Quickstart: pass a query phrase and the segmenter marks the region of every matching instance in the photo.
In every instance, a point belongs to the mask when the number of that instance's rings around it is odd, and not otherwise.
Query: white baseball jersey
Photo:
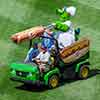
[[[75,42],[75,33],[73,28],[72,23],[71,21],[67,21],[62,24],[65,24],[69,27],[68,31],[64,32],[61,32],[58,37],[58,43],[60,49],[61,47],[61,49],[70,45]]]
[[[49,60],[50,55],[49,52],[44,52],[46,53],[40,52],[38,56],[36,58],[40,59],[40,61],[44,62],[48,62]]]

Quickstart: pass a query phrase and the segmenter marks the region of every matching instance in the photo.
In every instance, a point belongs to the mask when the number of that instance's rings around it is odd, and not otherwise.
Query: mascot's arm
[[[66,32],[69,28],[70,27],[66,24],[59,21],[58,20],[55,24],[55,29],[56,29],[60,31]]]

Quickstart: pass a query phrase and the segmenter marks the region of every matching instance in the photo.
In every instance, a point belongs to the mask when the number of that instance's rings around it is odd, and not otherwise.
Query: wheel
[[[87,78],[89,73],[89,69],[88,65],[82,65],[80,68],[78,75],[80,79],[86,79]]]
[[[49,78],[48,83],[49,88],[54,88],[58,86],[59,82],[59,76],[57,75],[53,75]]]

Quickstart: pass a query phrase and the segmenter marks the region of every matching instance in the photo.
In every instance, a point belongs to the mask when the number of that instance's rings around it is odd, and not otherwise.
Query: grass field
[[[63,85],[55,89],[51,90],[45,90],[41,89],[41,91],[38,90],[33,87],[34,88],[29,90],[24,88],[25,89],[21,89],[17,88],[22,85],[21,83],[13,82],[9,80],[9,64],[13,62],[20,61],[22,61],[25,57],[25,55],[28,49],[28,43],[26,42],[19,45],[17,45],[13,44],[10,40],[10,35],[16,32],[29,28],[33,26],[42,25],[46,25],[56,19],[55,8],[63,7],[65,5],[75,5],[77,8],[77,14],[72,20],[75,26],[76,27],[80,27],[81,29],[81,36],[86,36],[90,38],[91,39],[90,58],[91,65],[91,69],[100,69],[100,21],[100,1],[98,0],[40,0],[0,0],[0,100],[100,100],[100,75],[98,75],[91,77],[86,80],[80,80],[72,82],[67,82]]]

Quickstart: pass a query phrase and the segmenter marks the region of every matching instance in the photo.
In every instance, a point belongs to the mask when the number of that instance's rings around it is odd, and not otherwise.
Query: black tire
[[[81,65],[80,69],[78,73],[79,80],[80,79],[84,79],[88,78],[89,72],[89,67],[88,66],[90,65]]]
[[[59,76],[57,75],[53,75],[49,78],[48,83],[48,85],[50,89],[52,88],[56,88],[59,84]]]

